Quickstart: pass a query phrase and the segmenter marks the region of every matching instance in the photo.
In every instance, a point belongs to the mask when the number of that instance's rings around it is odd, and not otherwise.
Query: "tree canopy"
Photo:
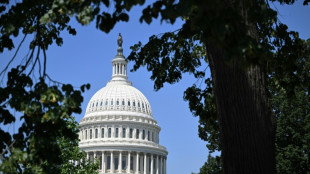
[[[156,90],[162,88],[164,83],[176,83],[181,79],[183,73],[192,73],[196,79],[203,79],[205,88],[201,89],[194,84],[185,91],[184,99],[189,101],[189,107],[193,114],[200,117],[199,135],[209,142],[208,146],[211,150],[222,150],[223,173],[276,173],[275,151],[276,123],[273,112],[286,107],[281,105],[275,109],[270,101],[272,92],[268,87],[268,80],[271,76],[280,88],[283,88],[288,96],[301,95],[296,87],[309,88],[309,81],[300,79],[297,72],[300,70],[296,60],[309,59],[309,47],[306,41],[300,38],[297,32],[289,31],[287,26],[278,21],[277,12],[270,7],[269,3],[274,1],[222,1],[200,0],[196,1],[184,0],[179,1],[171,0],[157,0],[142,11],[140,22],[151,23],[154,18],[158,18],[162,20],[173,24],[178,17],[186,21],[179,30],[156,36],[152,36],[147,44],[138,43],[132,47],[132,52],[127,59],[135,62],[134,70],[146,65],[147,70],[152,72],[152,78]],[[12,136],[1,128],[0,132],[3,139],[0,145],[3,152],[1,158],[5,161],[10,161],[19,173],[42,171],[46,173],[59,173],[61,161],[59,157],[61,152],[57,140],[62,137],[71,141],[77,140],[76,134],[72,128],[68,127],[71,114],[81,112],[80,105],[83,99],[80,93],[90,86],[85,84],[79,89],[74,89],[72,85],[60,84],[53,86],[47,85],[46,81],[53,81],[46,72],[46,51],[53,42],[60,46],[63,42],[60,32],[67,30],[70,34],[75,35],[76,31],[68,22],[74,17],[82,26],[95,20],[97,28],[107,33],[120,21],[129,21],[128,13],[133,6],[145,4],[145,0],[138,0],[128,1],[116,0],[65,1],[61,0],[43,1],[25,0],[12,5],[6,0],[2,0],[0,8],[0,52],[14,48],[12,37],[20,35],[35,35],[34,39],[29,46],[30,52],[26,57],[25,64],[11,70],[8,74],[7,87],[0,88],[1,96],[1,123],[10,124],[16,120],[8,108],[11,108],[23,113],[23,124],[17,134]],[[29,76],[32,72],[36,65],[39,69],[39,82],[34,84]],[[293,4],[295,0],[277,1],[283,4]],[[45,155],[46,147],[53,151],[53,155]],[[211,77],[206,77],[205,73],[209,66]],[[303,4],[308,5],[309,0],[304,0]],[[208,67],[201,67],[206,62]],[[5,74],[8,68],[0,73]],[[30,65],[31,60],[36,63]]]

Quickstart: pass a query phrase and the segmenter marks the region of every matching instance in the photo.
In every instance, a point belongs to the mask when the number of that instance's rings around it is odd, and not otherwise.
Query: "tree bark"
[[[272,112],[269,106],[265,80],[266,75],[263,68],[257,65],[251,65],[247,67],[240,67],[235,59],[230,64],[226,63],[224,58],[223,51],[212,44],[208,43],[206,46],[208,55],[209,63],[213,80],[214,90],[219,121],[220,125],[221,143],[223,166],[224,173],[249,174],[257,173],[262,174],[276,174],[275,161],[275,125]]]

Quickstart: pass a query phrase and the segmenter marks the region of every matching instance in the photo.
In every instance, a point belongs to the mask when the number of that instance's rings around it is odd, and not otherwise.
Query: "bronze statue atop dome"
[[[119,36],[117,40],[117,43],[119,47],[122,47],[123,39],[121,33],[119,33]]]

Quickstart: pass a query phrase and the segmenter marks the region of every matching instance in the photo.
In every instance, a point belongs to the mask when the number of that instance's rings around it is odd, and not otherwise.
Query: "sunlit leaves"
[[[35,85],[32,80],[20,71],[20,67],[8,73],[8,81],[6,87],[0,89],[1,92],[4,96],[1,101],[0,118],[0,123],[5,124],[14,122],[15,118],[11,114],[6,108],[9,107],[14,110],[22,112],[21,120],[22,124],[17,133],[11,137],[10,134],[1,129],[0,132],[2,140],[0,145],[1,151],[6,152],[2,158],[3,164],[0,170],[5,173],[13,171],[17,172],[22,170],[26,171],[29,169],[46,173],[59,173],[61,169],[61,164],[68,161],[62,161],[60,153],[63,153],[58,144],[58,139],[63,138],[67,141],[71,141],[76,142],[74,148],[78,149],[77,141],[77,124],[73,119],[72,114],[77,113],[81,113],[81,105],[83,98],[81,95],[81,91],[74,89],[72,85],[67,84],[63,84],[61,88],[58,85],[52,86],[47,85],[44,79],[41,78]],[[90,85],[88,84],[83,86],[89,89]],[[22,153],[23,158],[19,157]],[[74,122],[73,124],[69,122]]]

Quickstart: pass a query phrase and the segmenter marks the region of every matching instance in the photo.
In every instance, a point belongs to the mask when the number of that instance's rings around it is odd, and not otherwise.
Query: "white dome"
[[[112,79],[106,85],[93,95],[88,104],[84,118],[80,120],[79,129],[79,146],[86,154],[88,160],[99,159],[99,168],[98,172],[101,174],[120,174],[155,173],[166,174],[167,149],[163,146],[159,144],[159,138],[160,128],[156,121],[152,116],[151,106],[145,96],[137,89],[133,87],[127,76],[127,62],[123,54],[123,50],[121,46],[122,42],[122,38],[120,34],[118,41],[119,48],[117,50],[117,54],[112,61]]]
[[[113,80],[108,82],[106,87],[101,88],[100,90],[95,93],[89,102],[86,111],[85,117],[97,115],[109,115],[113,114],[120,115],[126,114],[127,115],[137,115],[147,117],[152,117],[152,113],[150,104],[144,95],[137,89],[133,87],[129,81],[119,81]]]

